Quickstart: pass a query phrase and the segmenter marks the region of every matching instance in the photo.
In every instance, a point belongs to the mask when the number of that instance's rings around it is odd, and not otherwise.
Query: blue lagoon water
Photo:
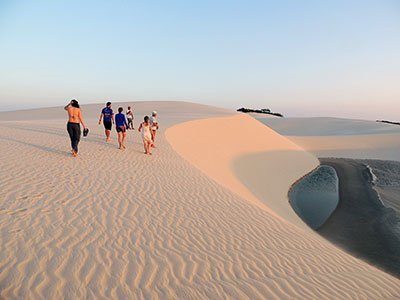
[[[291,205],[300,218],[313,229],[317,229],[323,225],[336,208],[339,202],[339,181],[335,169],[329,166],[321,165],[315,170],[301,179],[293,186],[289,192],[289,201]]]

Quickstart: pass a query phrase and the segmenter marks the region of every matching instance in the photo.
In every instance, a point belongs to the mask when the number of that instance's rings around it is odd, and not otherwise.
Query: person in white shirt
[[[128,129],[132,129],[133,130],[134,128],[134,124],[133,122],[134,118],[133,111],[130,106],[128,106],[126,114],[127,119],[128,123]]]
[[[155,147],[154,142],[155,144],[155,141],[156,133],[159,128],[159,126],[157,118],[157,112],[153,110],[152,115],[150,118],[150,126],[152,138],[153,144],[152,142],[152,147]]]

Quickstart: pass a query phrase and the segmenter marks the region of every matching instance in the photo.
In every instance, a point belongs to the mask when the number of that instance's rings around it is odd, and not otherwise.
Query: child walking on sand
[[[126,130],[128,126],[126,120],[125,115],[122,113],[124,108],[120,107],[118,109],[118,114],[115,115],[115,119],[116,129],[118,136],[119,149],[123,150],[123,149],[127,148],[125,146]]]
[[[148,115],[144,117],[144,122],[141,123],[138,129],[139,133],[140,131],[142,136],[145,152],[145,154],[151,155],[152,137],[149,119]]]

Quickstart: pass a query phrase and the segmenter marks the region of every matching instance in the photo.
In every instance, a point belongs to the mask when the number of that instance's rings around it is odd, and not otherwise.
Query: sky
[[[196,102],[235,109],[240,107],[267,108],[288,116],[334,116],[373,119],[400,120],[400,0],[354,1],[350,0],[264,1],[173,1],[34,1],[0,0],[0,111],[62,105],[74,97],[82,103],[96,103],[108,101],[179,100]]]

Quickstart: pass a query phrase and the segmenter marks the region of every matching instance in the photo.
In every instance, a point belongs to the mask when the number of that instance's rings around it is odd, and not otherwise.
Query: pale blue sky
[[[185,100],[232,108],[242,106],[270,108],[290,116],[324,115],[365,118],[400,119],[400,1],[350,1],[141,1],[14,1],[0,0],[0,99],[2,110],[43,106],[55,106],[63,104],[69,99],[76,98],[83,103],[103,102],[109,99],[113,101],[157,100]]]

